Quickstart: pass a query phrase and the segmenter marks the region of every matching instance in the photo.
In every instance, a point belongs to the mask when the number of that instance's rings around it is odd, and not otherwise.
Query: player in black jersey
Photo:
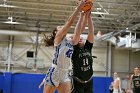
[[[87,22],[88,26],[88,35],[85,43],[84,44],[83,38],[81,38],[78,44],[74,46],[74,49],[72,57],[73,71],[73,76],[72,74],[74,89],[73,88],[72,93],[93,93],[93,83],[92,79],[93,71],[92,65],[93,63],[92,54],[92,50],[94,38],[94,28],[91,16],[91,10],[86,13],[83,13],[84,17],[85,17],[83,21],[83,29],[81,29],[81,32],[85,30],[84,29]]]
[[[140,78],[139,69],[140,68],[136,67],[134,69],[134,73],[135,74],[131,75],[130,84],[130,90],[133,83],[133,93],[140,93]]]

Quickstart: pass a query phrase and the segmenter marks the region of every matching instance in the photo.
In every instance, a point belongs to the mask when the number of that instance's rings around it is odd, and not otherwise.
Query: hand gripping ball
[[[82,8],[82,11],[86,12],[86,11],[90,10],[93,4],[93,0],[83,0],[87,2],[86,3]],[[78,0],[80,1],[82,0]]]
[[[93,2],[93,0],[85,0],[88,2],[83,6],[82,11],[84,11],[85,12],[91,9]]]

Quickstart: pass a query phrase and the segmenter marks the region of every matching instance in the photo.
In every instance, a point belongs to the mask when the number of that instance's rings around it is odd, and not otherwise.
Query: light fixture
[[[102,10],[102,8],[95,8],[98,10]]]
[[[3,4],[0,4],[0,7],[6,7],[13,8],[18,6],[9,5],[7,4],[7,0],[3,0]]]
[[[90,12],[93,14],[108,14],[110,13],[102,12]]]
[[[12,25],[16,24],[15,25],[19,24],[23,24],[25,23],[15,22],[13,21],[13,17],[11,16],[12,17],[8,17],[8,20],[10,21],[2,22],[8,24],[14,24]]]
[[[0,4],[0,7],[6,7],[13,8],[18,6],[9,5],[5,4]]]

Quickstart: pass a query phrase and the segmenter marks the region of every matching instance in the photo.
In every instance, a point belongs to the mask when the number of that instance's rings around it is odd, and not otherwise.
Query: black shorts
[[[133,91],[135,93],[140,93],[140,88],[134,88]]]
[[[72,93],[93,93],[93,80],[88,81],[90,82],[85,83],[81,83],[74,79],[73,80],[73,88]]]

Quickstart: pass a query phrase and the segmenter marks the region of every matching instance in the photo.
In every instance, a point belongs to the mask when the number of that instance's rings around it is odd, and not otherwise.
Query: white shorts
[[[119,90],[117,89],[113,89],[113,93],[119,93]]]
[[[49,68],[49,71],[46,78],[45,78],[47,86],[48,85],[52,85],[56,87],[60,86],[59,85],[59,84],[69,81],[71,81],[68,74],[68,69],[63,69],[56,67],[53,67]]]

